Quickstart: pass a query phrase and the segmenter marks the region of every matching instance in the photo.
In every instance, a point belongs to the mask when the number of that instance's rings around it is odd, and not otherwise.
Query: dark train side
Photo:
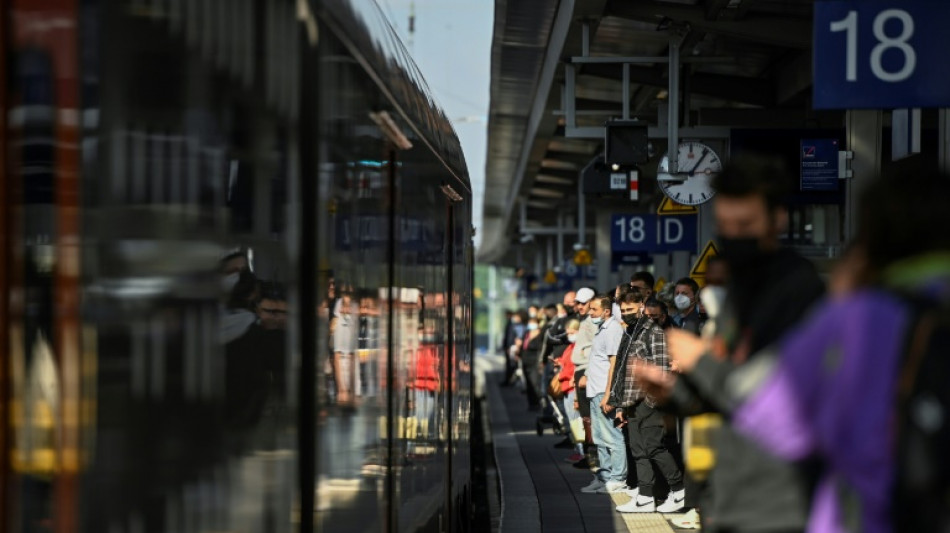
[[[469,434],[472,357],[472,197],[458,137],[377,4],[366,1],[9,0],[0,3],[0,53],[5,83],[0,84],[0,158],[0,408],[0,532],[150,532],[469,531],[471,518]]]

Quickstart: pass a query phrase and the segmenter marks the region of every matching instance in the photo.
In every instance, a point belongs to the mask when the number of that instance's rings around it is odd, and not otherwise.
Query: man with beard
[[[788,214],[782,203],[793,181],[781,162],[760,156],[739,155],[714,180],[714,212],[721,255],[728,264],[730,278],[725,304],[717,318],[715,339],[703,339],[693,333],[674,329],[667,332],[668,350],[675,366],[681,366],[677,359],[698,353],[710,355],[689,364],[690,371],[678,376],[647,365],[637,366],[637,381],[667,409],[682,416],[711,412],[729,412],[726,383],[737,367],[750,364],[750,358],[775,342],[799,320],[823,292],[823,285],[813,265],[795,252],[781,247],[779,237],[787,228]],[[715,440],[716,460],[702,504],[703,530],[715,532],[801,531],[805,530],[810,497],[807,469],[783,463],[726,424],[719,430]]]

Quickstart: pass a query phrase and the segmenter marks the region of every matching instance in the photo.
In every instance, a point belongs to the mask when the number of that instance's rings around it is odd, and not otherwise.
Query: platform
[[[630,498],[627,494],[583,494],[578,491],[593,479],[591,471],[576,468],[563,460],[571,451],[553,446],[564,437],[552,433],[548,425],[539,437],[536,428],[537,412],[528,411],[525,396],[515,387],[499,387],[502,372],[486,373],[485,388],[489,406],[489,418],[500,492],[499,524],[501,532],[547,533],[610,532],[667,533],[677,531],[698,531],[674,529],[666,519],[678,515],[646,514],[621,514],[615,510],[615,506],[628,502]]]

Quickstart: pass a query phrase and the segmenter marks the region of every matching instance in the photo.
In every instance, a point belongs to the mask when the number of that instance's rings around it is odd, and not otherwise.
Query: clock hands
[[[700,157],[696,163],[690,171],[685,173],[689,176],[693,176],[709,152],[709,150],[704,148],[702,153]]]
[[[693,166],[689,171],[684,171],[680,170],[674,173],[667,172],[665,176],[662,177],[658,176],[658,181],[683,182],[696,174],[696,171],[710,151],[709,149],[704,148],[701,155]]]

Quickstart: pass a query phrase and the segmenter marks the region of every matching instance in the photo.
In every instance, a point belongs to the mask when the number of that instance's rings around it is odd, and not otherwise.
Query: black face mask
[[[754,237],[732,238],[717,236],[717,240],[720,245],[720,254],[731,266],[739,268],[748,266],[761,258],[764,254],[760,247],[758,239]]]
[[[636,323],[638,319],[638,313],[630,313],[621,315],[621,320],[628,326],[632,325]]]

